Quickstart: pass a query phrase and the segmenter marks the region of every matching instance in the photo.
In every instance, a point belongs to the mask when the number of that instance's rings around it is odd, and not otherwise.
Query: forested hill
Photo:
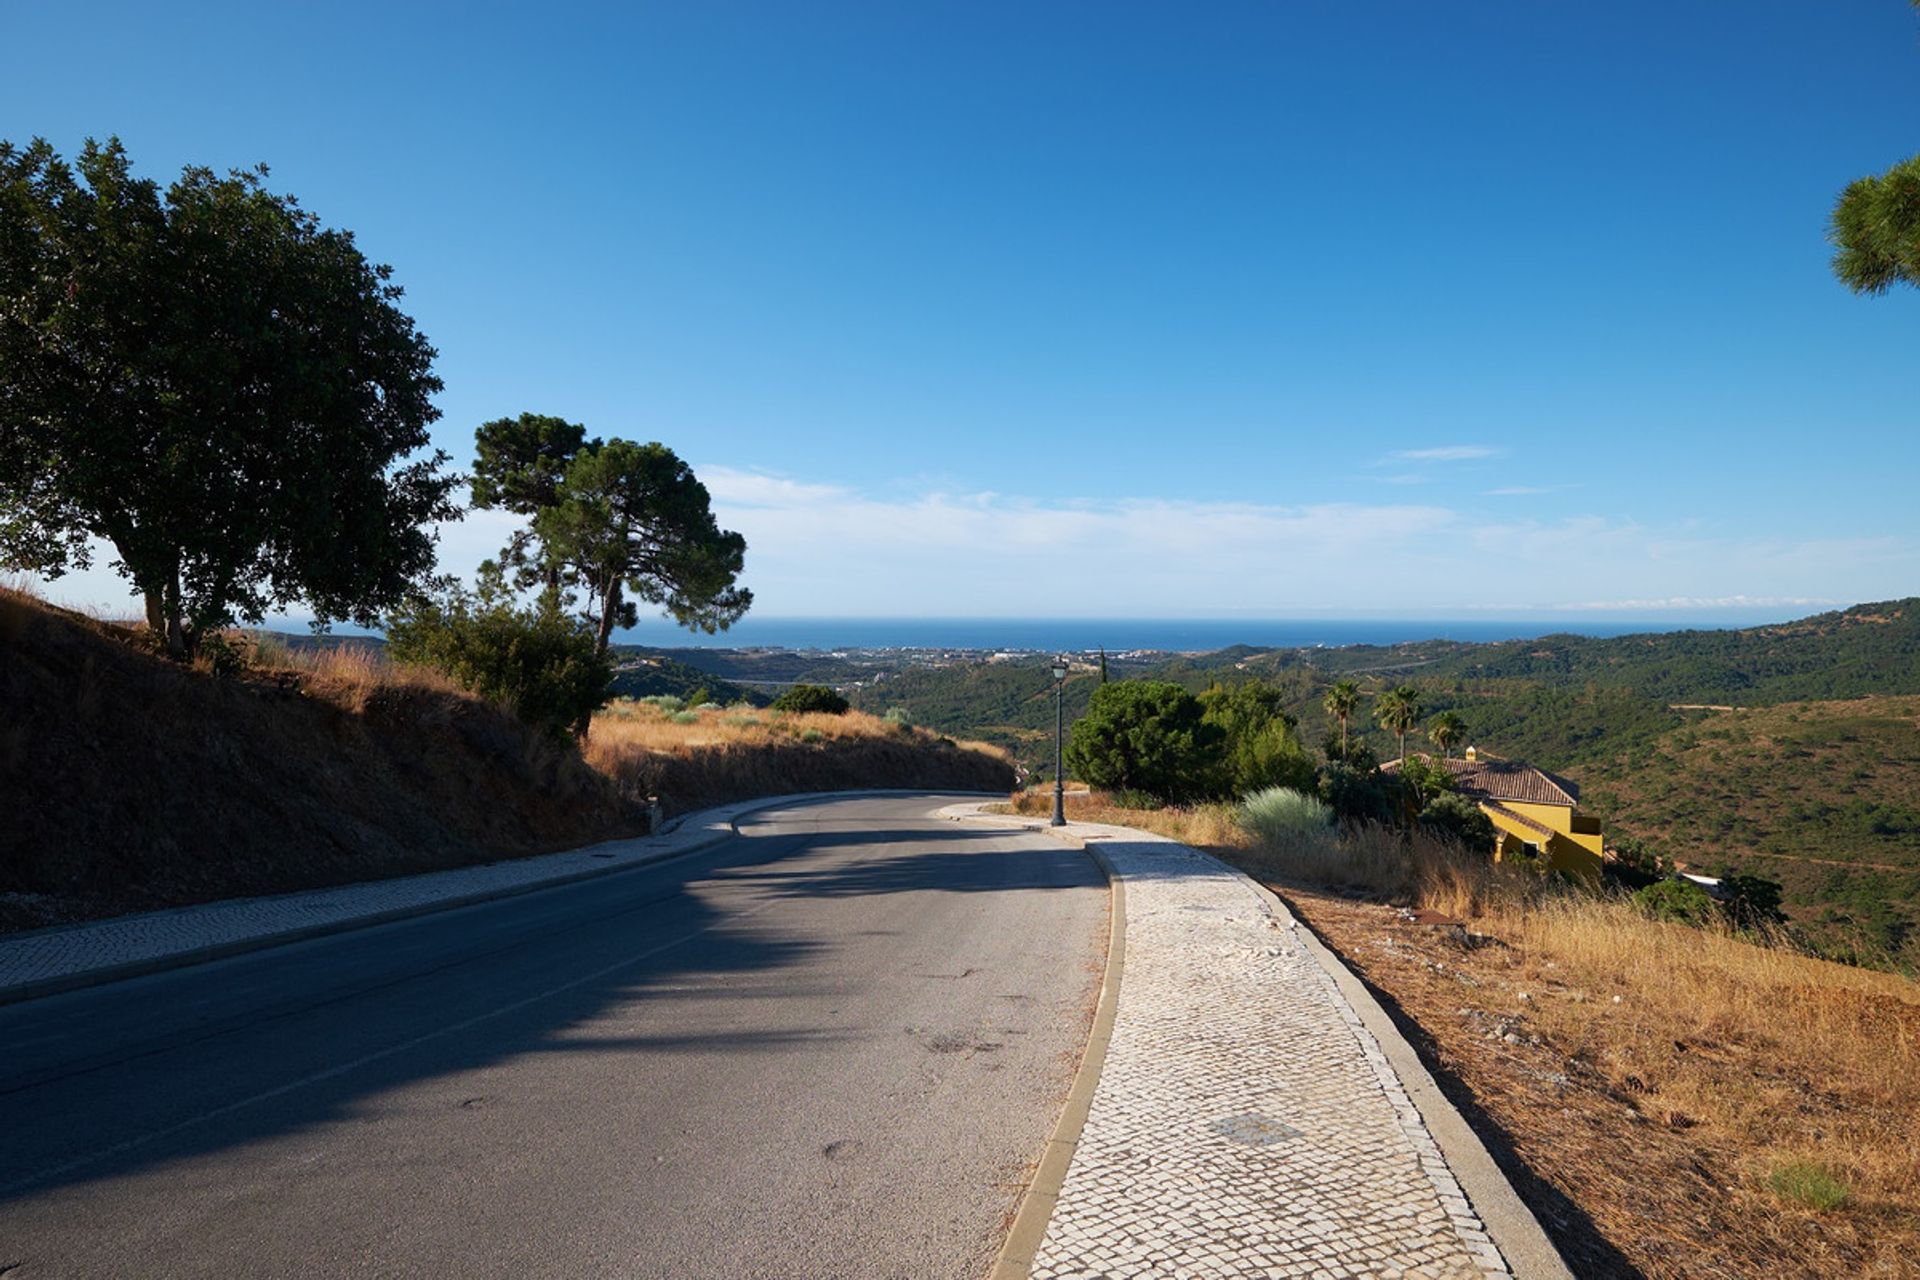
[[[1560,634],[1524,641],[1481,643],[1434,640],[1400,645],[1260,650],[1243,646],[1206,654],[1113,662],[1113,677],[1170,679],[1193,689],[1260,678],[1281,683],[1308,742],[1317,744],[1327,727],[1319,702],[1331,681],[1352,677],[1369,693],[1390,684],[1413,683],[1430,712],[1452,708],[1465,715],[1470,735],[1507,753],[1565,769],[1676,727],[1683,715],[1672,708],[1696,705],[1760,706],[1795,701],[1920,693],[1920,598],[1854,606],[1787,623],[1739,630],[1693,630],[1599,638]],[[910,669],[875,681],[853,695],[862,706],[903,706],[920,722],[986,736],[1012,747],[1031,763],[1039,763],[1052,730],[1051,682],[1038,655],[1029,662],[999,662]],[[1097,677],[1083,668],[1067,683],[1068,718],[1081,711]]]
[[[1793,700],[1853,698],[1870,694],[1920,693],[1920,597],[1853,607],[1782,624],[1738,630],[1693,630],[1599,638],[1563,634],[1498,644],[1464,644],[1438,641],[1388,648],[1356,646],[1333,650],[1275,651],[1236,663],[1249,672],[1303,665],[1332,674],[1372,671],[1457,679],[1522,680],[1552,686],[1596,684],[1630,689],[1643,696],[1677,702],[1753,705]]]

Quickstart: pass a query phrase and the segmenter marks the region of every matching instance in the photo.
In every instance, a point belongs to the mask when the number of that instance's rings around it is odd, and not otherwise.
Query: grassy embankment
[[[1618,899],[1546,892],[1534,878],[1420,839],[1407,848],[1390,832],[1255,842],[1225,805],[1154,812],[1117,809],[1100,797],[1069,799],[1073,818],[1145,827],[1216,853],[1268,883],[1382,995],[1449,1091],[1478,1125],[1579,1275],[1689,1277],[1920,1275],[1920,986],[1905,978],[1832,963],[1721,933],[1652,922]],[[1418,922],[1405,908],[1422,908],[1465,922],[1465,928]],[[1038,791],[1017,798],[1021,812],[1045,813],[1051,796]]]
[[[839,725],[787,722],[756,712],[757,730],[725,723],[727,713],[701,713],[692,725],[646,729],[647,716],[618,708],[600,720],[587,757],[570,741],[545,736],[431,671],[395,665],[364,645],[298,648],[227,637],[230,660],[183,667],[154,656],[141,630],[56,609],[18,589],[0,587],[0,906],[0,932],[240,895],[281,892],[428,871],[569,847],[643,831],[645,795],[660,795],[670,812],[764,794],[864,786],[1006,788],[1012,775],[1004,760],[863,715]]]
[[[976,743],[959,743],[922,728],[856,711],[842,715],[781,713],[746,706],[685,708],[671,698],[615,701],[595,716],[585,759],[631,794],[659,796],[671,813],[759,796],[859,788],[926,788],[1005,792],[1012,784],[1012,766],[999,750]]]

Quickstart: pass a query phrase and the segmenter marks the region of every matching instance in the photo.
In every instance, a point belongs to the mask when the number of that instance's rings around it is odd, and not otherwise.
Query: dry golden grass
[[[1013,768],[1005,752],[985,744],[955,742],[934,733],[852,710],[844,715],[776,713],[762,708],[705,706],[689,711],[675,711],[645,700],[618,700],[595,715],[585,750],[587,762],[617,782],[628,795],[658,797],[669,812],[680,812],[765,795],[861,788],[920,788],[1004,792],[1012,785]]]
[[[1272,846],[1255,843],[1224,806],[1146,812],[1119,808],[1097,795],[1068,798],[1072,818],[1142,827],[1209,850],[1266,881],[1422,1031],[1422,1054],[1485,1117],[1488,1140],[1540,1180],[1518,1182],[1581,1276],[1914,1276],[1920,1269],[1920,986],[1900,976],[1835,964],[1731,934],[1654,922],[1615,896],[1552,890],[1527,872],[1378,828]],[[1470,933],[1415,923],[1401,908],[1426,908],[1470,923]],[[1051,793],[1039,789],[1014,798],[1018,812],[1048,813]]]

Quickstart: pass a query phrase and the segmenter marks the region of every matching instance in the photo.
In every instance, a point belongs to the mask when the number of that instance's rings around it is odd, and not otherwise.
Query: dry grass
[[[432,672],[389,666],[364,645],[325,652],[265,653],[257,665],[244,664],[251,641],[231,634],[194,669],[157,658],[139,630],[51,607],[24,590],[0,590],[0,806],[0,929],[35,926],[242,894],[268,893],[417,872],[576,845],[639,828],[643,815],[570,747],[528,728]],[[216,677],[214,665],[240,668]]]
[[[921,788],[1004,792],[1012,785],[1013,769],[1005,753],[986,744],[953,742],[934,733],[855,711],[840,715],[776,713],[759,708],[706,706],[683,712],[647,700],[618,700],[595,716],[586,747],[586,760],[633,796],[657,796],[669,812],[681,812],[758,796],[857,788]]]
[[[1221,806],[1143,814],[1092,796],[1069,802],[1075,818],[1143,827],[1208,849],[1267,881],[1411,1022],[1422,1053],[1517,1175],[1516,1181],[1579,1275],[1685,1277],[1920,1276],[1920,986],[1897,975],[1847,967],[1718,932],[1652,922],[1620,899],[1550,890],[1529,874],[1378,829],[1278,848],[1255,844]],[[1418,923],[1404,908],[1423,907],[1469,923],[1466,929]],[[1051,796],[1035,792],[1015,798],[1021,812],[1045,812]]]

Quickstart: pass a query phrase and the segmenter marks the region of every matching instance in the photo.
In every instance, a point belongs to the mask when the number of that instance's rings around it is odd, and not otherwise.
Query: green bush
[[[672,713],[669,718],[674,724],[696,724],[701,721],[701,717],[697,711],[690,709]]]
[[[1333,824],[1334,814],[1330,807],[1315,797],[1290,788],[1276,786],[1261,790],[1249,796],[1240,806],[1236,815],[1239,824],[1252,835],[1265,842],[1278,844],[1291,837],[1325,831]]]
[[[1702,927],[1717,919],[1719,906],[1702,886],[1686,879],[1667,879],[1642,888],[1632,895],[1632,901],[1652,919]]]
[[[645,704],[665,713],[676,713],[684,709],[687,704],[684,699],[676,695],[661,694],[644,696],[633,700],[636,702]]]
[[[1805,1160],[1790,1160],[1776,1167],[1769,1176],[1769,1186],[1781,1198],[1819,1212],[1825,1212],[1843,1206],[1851,1196],[1848,1188],[1830,1167]]]
[[[891,725],[898,729],[904,730],[914,727],[910,712],[905,707],[894,707],[887,710],[883,718]]]
[[[1781,908],[1784,886],[1779,882],[1761,876],[1722,872],[1721,887],[1726,896],[1723,906],[1731,921],[1740,928],[1760,928],[1785,924],[1787,919]]]
[[[845,714],[850,708],[848,700],[832,689],[824,686],[807,684],[798,684],[785,691],[771,705],[773,711],[787,713],[817,713],[837,715]]]
[[[1217,795],[1246,796],[1267,788],[1283,787],[1310,792],[1317,784],[1317,768],[1297,735],[1297,719],[1284,709],[1286,693],[1274,685],[1255,680],[1229,688],[1215,684],[1199,696],[1205,721],[1223,732],[1219,776],[1210,787]]]
[[[595,652],[594,634],[550,602],[533,606],[518,606],[495,579],[483,578],[478,594],[470,594],[456,584],[438,598],[419,596],[388,622],[388,649],[394,660],[437,668],[465,688],[504,707],[525,722],[555,734],[585,733],[593,711],[604,702],[612,682],[611,662]]]
[[[1384,776],[1376,769],[1335,761],[1329,763],[1322,772],[1319,785],[1319,796],[1343,821],[1384,823],[1392,820],[1394,809]]]
[[[1492,822],[1475,802],[1457,793],[1448,791],[1434,795],[1425,802],[1418,819],[1421,826],[1434,834],[1453,841],[1477,852],[1490,852],[1497,836]]]
[[[1224,730],[1206,721],[1200,701],[1176,683],[1127,680],[1095,686],[1087,713],[1074,723],[1065,752],[1066,767],[1091,786],[1103,790],[1140,792],[1163,804],[1207,797],[1218,775]]]
[[[809,727],[803,730],[798,736],[801,741],[809,743],[817,743],[823,741],[826,735],[816,728]]]

